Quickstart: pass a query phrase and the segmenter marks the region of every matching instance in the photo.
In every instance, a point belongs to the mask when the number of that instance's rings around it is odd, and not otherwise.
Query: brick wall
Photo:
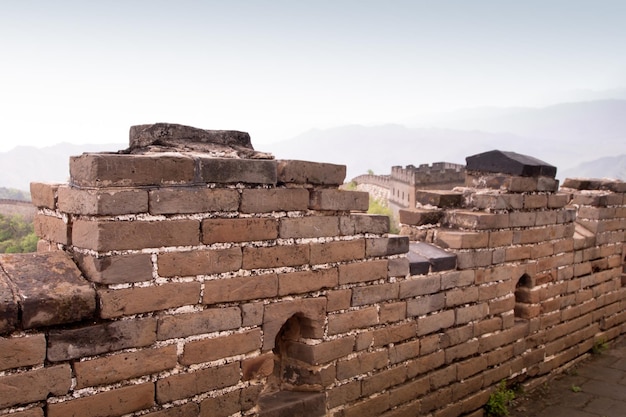
[[[367,215],[368,193],[340,190],[346,167],[311,162],[220,158],[195,152],[156,152],[144,154],[87,154],[70,159],[70,184],[33,184],[30,191],[37,206],[36,229],[41,239],[37,255],[0,255],[0,413],[16,417],[69,416],[140,416],[159,417],[252,415],[365,416],[479,416],[492,390],[502,380],[516,380],[552,373],[589,351],[597,341],[611,341],[625,331],[623,274],[626,209],[624,183],[567,181],[559,192],[550,179],[507,176],[495,178],[469,174],[467,186],[455,191],[417,193],[426,206],[400,212],[406,236],[388,236],[388,217]]]

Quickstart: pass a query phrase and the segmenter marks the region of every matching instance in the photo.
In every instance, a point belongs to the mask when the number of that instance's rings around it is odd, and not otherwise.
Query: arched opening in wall
[[[515,300],[514,315],[516,320],[527,320],[533,317],[534,315],[535,306],[533,306],[533,293],[531,292],[532,286],[532,279],[528,274],[524,274],[518,281],[515,288]]]
[[[323,375],[324,371],[321,367],[313,365],[314,351],[314,345],[307,343],[307,339],[314,333],[313,323],[303,315],[295,314],[286,321],[277,334],[273,350],[274,356],[274,365],[273,372],[268,378],[265,390],[259,400],[259,416],[266,417],[300,416],[305,417],[319,417],[324,416],[326,412],[325,395],[323,391]]]

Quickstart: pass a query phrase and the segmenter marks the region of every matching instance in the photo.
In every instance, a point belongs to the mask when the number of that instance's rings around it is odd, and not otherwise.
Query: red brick
[[[72,238],[74,246],[99,251],[154,248],[170,246],[194,246],[199,244],[200,223],[196,220],[168,220],[149,222],[151,221],[101,221],[77,220],[74,224],[72,230]]]
[[[376,306],[363,309],[351,311],[344,313],[329,315],[328,320],[328,333],[332,335],[335,334],[344,333],[354,329],[369,327],[378,323],[378,314]]]
[[[407,363],[408,377],[411,378],[421,374],[423,374],[433,370],[445,364],[445,354],[443,350],[441,350],[430,354],[424,355],[412,360]]]
[[[249,276],[218,279],[205,281],[202,303],[207,304],[212,304],[224,302],[254,300],[252,299],[275,297],[278,292],[278,279],[276,274],[272,273],[255,276]]]
[[[242,265],[242,252],[240,247],[233,247],[226,249],[204,250],[199,250],[180,252],[170,252],[160,253],[157,258],[158,272],[159,276],[164,277],[186,276],[209,275],[233,271],[238,271]]]
[[[241,333],[236,333],[231,335],[207,339],[198,340],[187,342],[184,348],[184,352],[181,359],[182,365],[188,365],[212,361],[223,358],[248,353],[260,349],[262,340],[259,328]]]
[[[235,219],[206,219],[202,221],[202,239],[203,243],[208,244],[226,242],[242,242],[268,240],[272,240],[278,238],[278,220],[271,218],[237,218]]]
[[[281,238],[309,238],[335,236],[339,235],[339,217],[331,216],[309,216],[305,217],[285,218],[280,219],[279,234]]]
[[[54,403],[48,404],[47,417],[97,417],[120,416],[144,409],[148,409],[154,405],[154,384],[150,382],[141,384],[128,386],[80,398],[58,403]]]
[[[365,239],[354,239],[356,240],[337,241],[333,241],[325,243],[317,243],[311,244],[310,261],[312,265],[348,261],[363,259],[365,256]]]
[[[445,293],[437,293],[435,294],[421,296],[407,301],[407,316],[414,317],[422,316],[433,312],[441,310],[445,307]]]
[[[499,231],[489,231],[489,247],[495,247],[508,246],[512,244],[513,236],[513,231],[509,230],[503,230]]]
[[[175,188],[161,188],[150,191],[149,195],[150,207],[150,213],[155,215],[164,214],[194,213],[221,212],[237,211],[239,207],[239,191],[234,189],[226,189],[198,187],[188,187],[182,188],[179,187]]]
[[[36,407],[38,408],[30,408],[27,410],[20,412],[18,412],[11,414],[11,417],[44,417],[44,413],[42,408]]]
[[[335,387],[327,392],[327,405],[329,409],[334,408],[341,405],[347,404],[357,399],[361,396],[361,380],[356,380]]]
[[[392,302],[380,305],[379,315],[381,323],[389,323],[394,322],[401,321],[407,318],[407,302]]]
[[[342,417],[379,417],[385,411],[389,409],[389,392],[382,393],[384,394],[369,398],[350,407],[344,410]]]
[[[240,381],[240,362],[235,362],[227,365],[207,368],[188,373],[176,374],[157,381],[156,386],[156,398],[159,404],[168,403],[177,400],[192,397],[199,394],[213,390],[235,385]]]
[[[43,364],[46,356],[46,340],[44,334],[36,334],[24,337],[0,338],[0,372],[8,369]]]
[[[272,374],[274,368],[275,356],[273,352],[269,352],[255,357],[244,359],[242,362],[242,374],[245,381],[263,378],[263,377],[267,377]]]
[[[50,394],[55,395],[64,395],[69,392],[72,382],[71,370],[69,364],[63,364],[24,372],[0,376],[0,408],[3,408],[45,400]]]
[[[399,298],[407,298],[439,292],[441,288],[441,275],[431,275],[425,276],[413,277],[404,281],[400,282]]]
[[[394,406],[408,402],[420,397],[427,393],[430,389],[430,385],[427,377],[423,377],[411,381],[390,390],[390,401],[392,406]],[[407,416],[415,415],[416,408],[411,410]]]
[[[323,189],[321,190],[312,190],[310,194],[309,209],[314,210],[348,211],[367,211],[369,207],[369,194],[366,192],[331,189]]]
[[[403,383],[407,378],[407,369],[403,366],[396,366],[396,367],[388,369],[375,373],[371,376],[367,377],[362,380],[362,395],[370,395],[381,392],[389,388]]]
[[[61,218],[40,214],[36,214],[33,220],[34,232],[39,238],[66,245],[71,243],[71,231],[67,223]]]
[[[332,268],[328,269],[324,269],[278,274],[278,295],[282,295],[295,294],[318,291],[324,288],[331,288],[337,286],[338,280],[338,272],[337,268]]]
[[[74,256],[77,261],[84,276],[88,279],[93,282],[104,284],[118,284],[147,281],[153,280],[153,266],[150,254],[142,253],[123,255],[115,255],[99,257],[89,254],[81,254],[75,253]]]
[[[176,345],[171,345],[161,348],[141,350],[134,352],[127,352],[105,357],[75,363],[74,368],[76,376],[76,388],[79,389],[87,387],[109,384],[129,379],[152,374],[169,369],[174,368],[177,364],[177,352]]]
[[[99,154],[93,153],[70,157],[70,182],[74,185],[81,187],[107,187],[130,186],[176,184],[188,184],[194,182],[194,169],[195,163],[193,159],[185,156],[160,154],[134,155],[108,154]]]
[[[338,269],[339,273],[339,284],[341,285],[362,282],[374,281],[387,278],[387,274],[388,264],[387,260],[373,260],[375,261],[361,262],[339,265]]]
[[[446,303],[446,307],[452,307],[465,304],[472,303],[478,301],[479,295],[479,287],[468,287],[470,288],[458,289],[450,290],[445,293]]]
[[[489,309],[487,303],[481,303],[479,304],[462,307],[456,309],[456,324],[459,325],[482,319],[486,317],[489,313]]]
[[[296,189],[275,189],[244,189],[242,193],[240,208],[241,213],[263,213],[277,211],[298,211],[307,210],[308,206],[309,192],[305,189],[296,188]]]
[[[236,307],[225,307],[208,309],[198,312],[165,316],[160,317],[158,323],[158,340],[164,340],[208,333],[235,329],[241,326],[245,326],[242,321],[242,311],[246,307],[242,306],[242,308]]]
[[[43,208],[47,208],[53,210],[56,208],[56,196],[57,190],[60,184],[52,183],[30,182],[30,191],[32,204],[36,207]]]
[[[242,265],[243,269],[253,269],[270,268],[302,265],[309,263],[309,245],[304,244],[302,245],[291,245],[263,247],[254,247],[248,246],[243,248],[243,258]]]
[[[341,290],[328,291],[326,295],[327,299],[328,299],[327,308],[328,311],[335,311],[342,310],[350,308],[351,300],[351,296],[352,292],[351,289],[339,289]]]
[[[414,358],[420,356],[420,350],[419,346],[421,341],[416,339],[416,340],[405,341],[401,343],[397,343],[389,347],[389,361],[394,364],[406,361],[406,360]]]
[[[279,183],[313,184],[322,185],[340,185],[344,183],[346,172],[346,166],[326,163],[322,163],[294,160],[279,160],[277,163],[277,179]]]
[[[240,400],[241,394],[240,390],[235,390],[216,396],[204,399],[201,404],[201,412],[198,417],[226,417],[241,412],[241,404]]]
[[[162,310],[189,305],[193,305],[198,303],[200,299],[201,284],[197,282],[188,282],[186,283],[170,283],[157,286],[143,287],[138,287],[114,290],[99,290],[98,294],[100,301],[100,316],[103,318],[110,318]]]
[[[58,208],[61,212],[85,215],[115,215],[144,213],[148,211],[148,191],[137,189],[106,189],[104,190],[82,189],[66,186],[60,186],[58,189],[58,200],[57,204]]]

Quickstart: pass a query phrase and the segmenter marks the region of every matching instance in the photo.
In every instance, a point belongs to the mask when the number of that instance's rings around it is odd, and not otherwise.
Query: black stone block
[[[494,150],[471,156],[466,157],[466,168],[468,171],[489,172],[503,173],[512,175],[533,177],[544,176],[554,178],[556,175],[557,168],[545,162],[533,157],[513,152]]]
[[[456,269],[457,258],[455,254],[447,252],[444,250],[433,245],[423,242],[412,242],[410,245],[409,254],[415,254],[427,259],[432,268],[433,273],[434,272]]]

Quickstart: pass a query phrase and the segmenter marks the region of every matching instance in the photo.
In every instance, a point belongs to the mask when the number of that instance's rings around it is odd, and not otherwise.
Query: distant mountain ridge
[[[533,156],[557,167],[557,178],[580,176],[618,178],[626,180],[622,159],[626,152],[626,100],[598,100],[578,103],[564,103],[543,108],[476,109],[453,113],[449,119],[411,127],[399,124],[388,124],[376,126],[349,125],[326,129],[312,129],[288,140],[267,144],[253,144],[257,150],[273,153],[277,159],[298,159],[347,165],[347,180],[371,170],[378,174],[389,174],[392,166],[418,165],[444,161],[464,164],[467,156],[495,149],[516,152]],[[62,143],[57,145],[41,148],[19,146],[8,152],[0,153],[0,165],[4,168],[0,179],[0,187],[28,190],[31,181],[66,182],[69,176],[69,157],[87,152],[115,151],[127,148],[127,144],[74,145]]]

